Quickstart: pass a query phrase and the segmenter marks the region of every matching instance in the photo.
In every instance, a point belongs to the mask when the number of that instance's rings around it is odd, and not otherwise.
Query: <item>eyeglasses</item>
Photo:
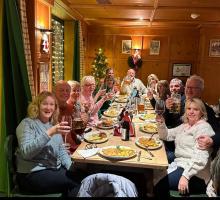
[[[94,87],[96,85],[94,84],[85,84],[86,87]]]
[[[189,90],[196,90],[201,88],[199,87],[188,87],[187,85],[186,89]]]
[[[90,149],[97,148],[97,145],[95,144],[86,144],[85,149],[86,150]]]

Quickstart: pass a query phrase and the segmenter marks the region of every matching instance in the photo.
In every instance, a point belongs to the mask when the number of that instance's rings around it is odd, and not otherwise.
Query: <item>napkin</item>
[[[81,150],[76,150],[77,152],[78,153],[83,157],[85,158],[90,157],[95,155],[99,152],[100,148],[91,148],[93,149]]]

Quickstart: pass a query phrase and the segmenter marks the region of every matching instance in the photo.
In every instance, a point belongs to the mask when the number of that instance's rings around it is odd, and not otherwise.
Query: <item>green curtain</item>
[[[74,21],[74,50],[73,67],[73,71],[72,69],[73,75],[72,74],[73,80],[80,81],[80,46],[79,29],[79,23],[78,21]]]
[[[7,171],[7,165],[5,155],[2,150],[4,142],[5,137],[10,134],[15,134],[16,127],[20,122],[26,115],[27,106],[29,101],[31,101],[31,93],[28,80],[27,68],[25,59],[21,25],[17,2],[16,0],[3,0],[2,31],[2,72],[2,78],[1,76],[2,85],[1,106],[2,104],[1,119],[2,126],[1,129],[1,148],[0,161],[1,165],[0,170],[0,175],[3,174],[3,176],[0,176],[0,188],[2,192],[7,192],[8,184],[9,177]]]
[[[9,190],[8,189],[8,175],[6,158],[4,150],[4,143],[6,136],[5,118],[5,114],[4,89],[3,84],[4,86],[3,79],[3,62],[2,58],[3,46],[2,42],[3,42],[2,34],[0,34],[1,38],[0,36],[0,128],[1,126],[0,131],[0,192],[5,193],[7,194]],[[3,0],[0,0],[0,33],[2,33],[3,29]]]

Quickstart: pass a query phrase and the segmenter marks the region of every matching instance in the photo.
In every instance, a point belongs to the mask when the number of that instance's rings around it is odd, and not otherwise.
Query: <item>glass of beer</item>
[[[171,97],[173,100],[173,104],[170,110],[168,111],[171,113],[175,113],[176,114],[180,113],[181,107],[181,95],[179,94],[174,93],[170,95],[172,96]]]
[[[141,98],[137,105],[138,114],[139,113],[141,114],[145,112],[145,103],[143,98]]]
[[[126,76],[124,80],[124,83],[129,85],[131,82],[131,77],[130,76]]]

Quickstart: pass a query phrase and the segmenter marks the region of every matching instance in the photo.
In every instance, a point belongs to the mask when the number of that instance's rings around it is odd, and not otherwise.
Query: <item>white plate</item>
[[[91,132],[84,134],[84,138],[87,142],[92,143],[98,143],[96,144],[100,143],[103,143],[107,141],[108,141],[108,136],[105,132],[101,131],[91,131]],[[106,137],[102,138],[98,136],[99,134],[100,133],[105,133],[106,135]]]
[[[132,158],[136,156],[136,151],[133,149],[129,147],[125,146],[106,146],[108,147],[103,147],[99,152],[99,154],[103,157],[108,158],[106,159],[120,160]],[[105,152],[105,150],[110,150],[108,149],[118,150],[119,148],[119,151],[127,150],[131,150],[131,154],[126,156],[120,155],[107,155]]]
[[[128,96],[126,95],[118,95],[117,97],[116,95],[115,102],[122,103],[126,103],[128,99]]]
[[[148,114],[143,114],[139,116],[140,119],[146,121],[156,121],[156,114],[154,113],[146,113]]]
[[[119,115],[119,111],[115,109],[114,111],[117,111],[114,113],[115,112],[112,113],[111,111],[107,110],[102,114],[108,117],[112,117],[113,118],[118,116]]]
[[[102,122],[102,118],[100,122],[101,123],[99,123],[95,126],[100,129],[108,130],[109,129],[113,129],[115,124],[118,122],[114,119],[110,118],[108,118],[112,121],[111,125],[107,126],[103,126]]]
[[[157,129],[157,124],[156,123],[152,123],[148,122],[150,123],[144,123],[141,127],[140,125],[140,130],[144,132],[154,134],[152,133],[157,133],[158,132]],[[154,129],[150,129],[150,127],[148,128],[149,127],[145,128],[144,127],[147,126],[152,126],[156,128],[156,130]]]
[[[157,149],[162,147],[163,143],[160,139],[151,138],[154,139],[156,142],[157,146],[148,146],[148,149],[151,150]],[[143,138],[145,140],[147,140],[151,137],[144,136],[140,136],[142,137],[138,137],[135,142],[136,144],[137,145],[142,148],[146,148],[146,146],[138,141]]]

